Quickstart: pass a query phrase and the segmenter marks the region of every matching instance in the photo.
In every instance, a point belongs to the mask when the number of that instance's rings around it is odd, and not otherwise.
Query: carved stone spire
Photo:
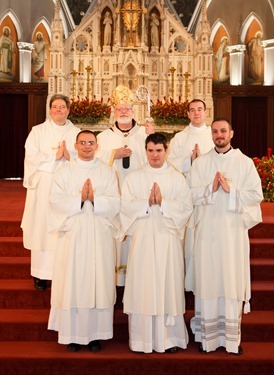
[[[211,48],[210,45],[210,35],[211,33],[210,24],[207,18],[206,5],[206,0],[202,0],[201,11],[201,20],[199,21],[197,34],[198,40],[199,48],[205,51]]]

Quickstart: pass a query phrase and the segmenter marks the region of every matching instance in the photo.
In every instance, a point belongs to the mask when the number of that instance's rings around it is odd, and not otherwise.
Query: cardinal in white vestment
[[[195,296],[195,316],[190,323],[196,341],[200,343],[199,351],[204,352],[213,351],[222,346],[229,352],[242,355],[243,351],[241,344],[241,320],[243,305],[245,314],[250,311],[249,301],[251,297],[249,252],[250,252],[248,230],[262,221],[260,203],[263,197],[260,179],[252,160],[246,156],[239,150],[231,148],[231,140],[233,133],[231,125],[227,120],[220,118],[212,122],[212,136],[215,146],[211,151],[194,161],[188,176],[188,181],[193,194],[194,212],[188,224],[194,228],[194,246],[191,250],[192,255],[186,275],[186,290],[192,290]]]
[[[148,121],[145,126],[140,126],[133,118],[134,111],[133,106],[134,96],[131,90],[127,86],[119,85],[112,93],[111,102],[114,109],[115,123],[112,127],[102,132],[98,135],[98,142],[99,146],[96,155],[106,163],[114,167],[117,173],[120,188],[121,187],[125,177],[131,172],[138,169],[146,163],[145,142],[147,135],[154,132],[154,126]],[[123,242],[117,241],[117,270],[116,280],[117,286],[124,286],[126,269],[129,247],[129,238],[126,237]]]
[[[69,351],[77,351],[81,349],[81,345],[87,345],[90,351],[97,351],[101,349],[100,339],[109,339],[113,337],[113,309],[116,297],[115,276],[115,241],[114,237],[118,235],[118,215],[120,207],[120,198],[116,174],[113,168],[106,165],[94,155],[97,148],[97,142],[94,133],[88,130],[84,130],[78,134],[75,146],[78,152],[78,158],[58,170],[54,176],[50,197],[49,224],[50,229],[57,232],[58,236],[52,284],[51,307],[48,328],[58,331],[58,343],[67,344]]]
[[[44,290],[48,285],[47,280],[52,280],[53,262],[56,245],[56,235],[49,233],[47,225],[48,198],[54,172],[61,166],[77,155],[74,146],[76,136],[80,130],[67,119],[69,113],[70,103],[70,99],[64,95],[58,94],[51,97],[50,102],[50,118],[43,123],[33,127],[25,143],[24,178],[23,184],[27,191],[26,199],[22,222],[21,226],[23,230],[23,242],[25,248],[31,250],[31,274],[34,278],[34,287],[38,290]]]
[[[129,317],[129,346],[132,351],[149,353],[154,350],[158,352],[176,352],[178,347],[186,349],[188,342],[188,335],[184,321],[185,304],[184,291],[184,264],[183,247],[184,229],[193,208],[190,190],[184,176],[172,166],[166,162],[167,145],[166,138],[157,132],[148,136],[146,140],[146,151],[148,163],[126,177],[122,189],[122,202],[120,215],[122,230],[121,239],[125,234],[131,237],[123,303],[125,312]]]

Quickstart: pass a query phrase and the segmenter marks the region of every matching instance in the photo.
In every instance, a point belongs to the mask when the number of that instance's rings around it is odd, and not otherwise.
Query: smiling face
[[[60,99],[57,99],[52,102],[50,110],[50,114],[53,121],[56,125],[60,125],[61,126],[65,124],[69,113],[69,107],[68,109],[66,103],[64,100]]]
[[[75,148],[78,152],[78,158],[84,161],[92,161],[98,148],[98,143],[97,145],[96,137],[91,133],[86,133],[82,132],[84,133],[79,133],[75,144]]]
[[[231,137],[232,139],[234,133],[231,129],[227,121],[223,120],[219,120],[221,121],[216,121],[212,123],[212,128],[211,126],[212,132],[212,138],[218,152],[224,153],[225,152],[231,147]]]
[[[123,125],[130,124],[132,123],[133,115],[133,109],[131,105],[132,104],[124,103],[122,104],[120,104],[115,107],[115,118],[118,123],[118,125]]]
[[[146,146],[146,153],[148,162],[151,167],[156,168],[161,168],[164,164],[166,160],[166,156],[167,152],[163,144],[159,143],[155,144],[152,142],[148,142]]]
[[[198,102],[189,103],[189,109],[187,113],[192,125],[196,127],[200,127],[205,123],[205,119],[207,114],[207,110],[204,107],[204,106],[203,102],[196,101]]]

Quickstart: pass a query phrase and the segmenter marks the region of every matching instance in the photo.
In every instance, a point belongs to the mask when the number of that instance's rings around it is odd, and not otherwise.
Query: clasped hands
[[[91,201],[93,204],[94,200],[94,191],[92,185],[91,180],[88,178],[85,182],[82,189],[81,196],[82,203],[86,201],[87,200]]]
[[[66,147],[66,141],[65,143],[64,139],[58,147],[58,150],[56,154],[56,160],[60,160],[63,156],[66,160],[70,160],[70,155]]]
[[[192,149],[191,160],[192,162],[198,157],[201,155],[200,148],[199,150],[199,145],[197,144],[195,144],[193,151]]]
[[[213,181],[213,192],[216,192],[220,186],[226,193],[228,193],[230,192],[230,188],[229,184],[228,184],[226,179],[222,173],[218,171],[217,171]]]
[[[155,205],[159,205],[160,206],[162,202],[162,197],[159,185],[155,182],[154,181],[149,198],[149,206]]]

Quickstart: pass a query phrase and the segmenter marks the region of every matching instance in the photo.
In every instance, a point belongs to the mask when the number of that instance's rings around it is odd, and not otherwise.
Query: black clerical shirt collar
[[[134,120],[132,120],[132,127],[130,129],[124,130],[119,128],[118,123],[116,120],[115,124],[117,128],[118,129],[123,133],[127,133],[131,130],[132,130],[136,123],[136,121]]]
[[[227,150],[228,151],[222,152],[217,151],[216,147],[214,148],[217,153],[220,154],[225,154],[229,152],[232,148],[232,146],[229,146],[231,147]]]

